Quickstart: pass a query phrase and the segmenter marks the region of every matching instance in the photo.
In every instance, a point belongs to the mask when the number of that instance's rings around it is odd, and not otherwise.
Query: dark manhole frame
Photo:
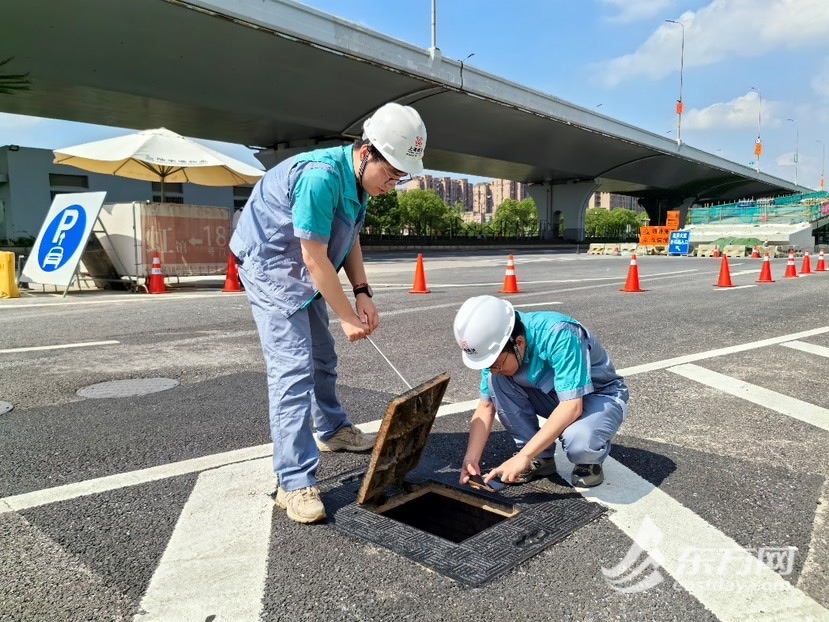
[[[483,499],[501,507],[514,506],[518,513],[458,543],[410,526],[379,513],[372,506],[362,506],[355,502],[365,470],[358,471],[317,482],[326,506],[337,530],[349,536],[376,544],[454,580],[467,587],[479,587],[501,576],[605,513],[606,507],[588,501],[575,491],[562,494],[559,490],[551,490],[545,480],[508,488],[497,494],[461,488],[457,483],[458,473],[444,462],[424,456],[417,468],[409,473],[399,494],[414,491],[425,485],[442,486],[468,497]]]

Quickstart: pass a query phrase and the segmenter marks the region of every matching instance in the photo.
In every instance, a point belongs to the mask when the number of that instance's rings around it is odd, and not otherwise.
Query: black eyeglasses
[[[498,365],[498,360],[502,358],[503,354],[508,356],[509,352],[503,350],[502,352],[491,366],[487,367],[490,373],[499,373],[502,371],[503,367],[506,362],[506,358],[504,358],[502,362]]]

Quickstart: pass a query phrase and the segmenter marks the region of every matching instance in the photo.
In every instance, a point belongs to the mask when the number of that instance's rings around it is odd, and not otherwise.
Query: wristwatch
[[[366,294],[369,298],[373,297],[373,292],[370,286],[366,283],[361,283],[354,286],[353,291],[355,297],[360,294]]]

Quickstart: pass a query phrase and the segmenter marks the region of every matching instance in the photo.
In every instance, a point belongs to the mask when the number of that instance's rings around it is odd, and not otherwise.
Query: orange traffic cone
[[[730,271],[728,263],[728,258],[726,254],[722,256],[721,268],[718,282],[715,287],[734,287],[734,286],[731,280]]]
[[[753,251],[751,257],[753,259],[759,259],[760,257],[759,251],[757,246],[754,246]]]
[[[165,282],[160,259],[158,252],[154,252],[151,274],[147,284],[147,290],[149,294],[163,294],[169,292]]]
[[[636,293],[647,291],[640,288],[639,275],[636,255],[633,253],[626,282],[624,288],[619,291],[623,292]]]
[[[812,274],[811,265],[810,254],[808,250],[804,251],[804,256],[800,274],[803,275],[808,274]]]
[[[820,248],[817,265],[816,271],[827,271],[826,268],[824,256],[824,250]]]
[[[503,286],[499,293],[513,294],[514,293],[521,293],[518,287],[514,264],[513,254],[510,254],[508,258],[506,272]]]
[[[798,276],[795,265],[794,256],[794,252],[790,251],[788,259],[787,266],[786,270],[784,274],[784,278],[797,278]]]
[[[760,283],[773,283],[774,281],[772,278],[769,255],[770,254],[766,253],[763,259],[763,264],[759,279],[755,282]]]
[[[712,257],[715,258],[719,258],[720,256],[720,251],[718,246],[715,246],[715,248],[712,254]]]
[[[422,254],[418,254],[416,272],[412,290],[408,293],[415,294],[427,294],[431,291],[427,288]]]
[[[228,264],[224,286],[221,292],[241,292],[242,290],[241,284],[239,279],[238,272],[234,255],[228,251]]]
[[[614,249],[613,255],[616,256],[620,256],[621,254],[619,245],[617,244]]]

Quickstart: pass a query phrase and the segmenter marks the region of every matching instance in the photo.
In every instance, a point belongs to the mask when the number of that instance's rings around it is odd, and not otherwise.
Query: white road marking
[[[149,622],[183,620],[204,620],[214,616],[218,620],[258,620],[266,581],[272,515],[274,503],[269,494],[275,486],[270,459],[266,458],[231,465],[201,473],[184,507],[168,544],[141,602],[142,613],[134,617],[135,622]]]
[[[794,587],[732,539],[721,532],[690,510],[614,459],[608,458],[604,463],[606,482],[594,489],[576,489],[588,500],[596,501],[615,511],[609,515],[608,519],[635,542],[643,521],[649,518],[665,536],[659,541],[637,542],[679,584],[723,622],[769,622],[809,620],[829,620],[829,612],[807,595]],[[715,552],[720,555],[712,565],[717,566],[725,561],[722,575],[689,574],[688,569],[693,563],[688,557],[688,548],[709,553]],[[557,470],[563,474],[569,474],[572,465],[559,449],[555,455]],[[736,587],[732,590],[706,588],[705,580],[710,578],[714,584],[721,579]],[[751,573],[740,574],[749,568]],[[707,557],[703,562],[712,563]]]
[[[108,341],[82,342],[67,344],[62,344],[46,346],[39,346],[27,347],[4,349],[0,349],[0,354],[6,354],[26,352],[41,351],[76,348],[101,346],[110,345],[118,345],[120,342],[116,340],[106,340]]]
[[[562,304],[561,302],[553,301],[552,302],[534,303],[515,304],[514,307],[521,307],[519,308],[532,307],[545,306],[554,305],[558,305]]]
[[[829,326],[827,326],[772,338],[696,353],[630,367],[619,371],[622,376],[630,376],[666,368],[682,364],[735,353],[776,345],[803,338],[829,333]]]
[[[829,431],[829,409],[824,408],[753,384],[712,371],[696,365],[685,364],[668,368],[672,372],[718,390],[804,422],[819,428]]]
[[[261,445],[172,463],[40,490],[7,497],[0,499],[0,514],[8,512],[23,510],[44,505],[168,478],[207,470],[239,462],[243,462],[272,456],[273,448],[272,443]],[[447,404],[440,407],[437,416],[441,417],[474,409],[478,402],[477,399],[459,403]],[[381,419],[356,426],[366,433],[373,433],[379,430]]]
[[[718,287],[717,286],[716,291],[738,290],[739,289],[756,287],[756,285],[752,284],[750,285],[743,285],[728,287]]]
[[[822,346],[805,342],[797,341],[792,341],[790,342],[782,343],[781,345],[794,349],[802,351],[807,353],[829,358],[829,348]]]
[[[169,295],[149,295],[143,294],[129,295],[119,298],[112,296],[90,300],[78,300],[62,299],[51,302],[44,302],[0,305],[0,311],[42,307],[63,307],[73,305],[120,304],[145,301],[150,302],[176,301],[204,298],[231,298],[245,296],[244,292],[239,293],[233,292],[221,292],[217,288],[215,293],[191,293],[180,291],[174,291]]]

